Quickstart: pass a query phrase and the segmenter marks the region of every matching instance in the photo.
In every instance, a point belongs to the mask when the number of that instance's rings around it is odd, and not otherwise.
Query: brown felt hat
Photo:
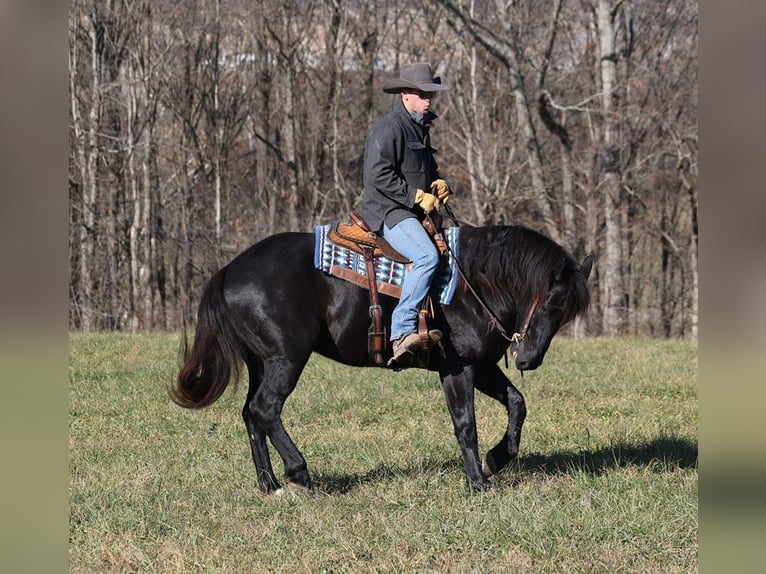
[[[442,78],[438,76],[433,76],[431,67],[428,63],[420,62],[422,63],[405,64],[400,67],[399,77],[386,81],[382,88],[384,92],[391,93],[397,93],[407,89],[417,90],[423,92],[433,92],[446,90],[450,88],[450,83],[446,78]]]

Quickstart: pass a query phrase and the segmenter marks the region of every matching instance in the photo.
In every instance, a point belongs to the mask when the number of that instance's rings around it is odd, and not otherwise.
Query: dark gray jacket
[[[436,115],[432,113],[427,114],[424,126],[415,121],[405,109],[401,99],[397,98],[394,109],[374,124],[369,132],[364,157],[364,193],[361,209],[363,217],[372,230],[379,231],[384,221],[390,228],[407,217],[423,218],[422,210],[414,205],[416,190],[421,189],[428,192],[430,184],[439,177],[437,164],[434,157],[435,150],[430,145],[429,125]]]

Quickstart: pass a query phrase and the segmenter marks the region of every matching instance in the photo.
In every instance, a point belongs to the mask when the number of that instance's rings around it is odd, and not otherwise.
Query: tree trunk
[[[127,144],[125,152],[127,159],[126,184],[130,190],[130,203],[132,207],[132,216],[129,229],[130,291],[129,309],[130,307],[129,329],[134,332],[138,330],[141,325],[140,312],[140,302],[142,298],[141,266],[139,245],[140,237],[145,228],[142,229],[143,215],[142,217],[143,205],[138,187],[140,181],[135,166],[136,149],[134,144],[135,140],[134,127],[136,120],[137,98],[133,84],[136,80],[130,72],[124,80],[126,99],[127,116],[126,127],[127,131],[126,138]],[[129,71],[132,66],[128,66]]]
[[[603,283],[604,298],[603,305],[603,328],[606,335],[617,335],[622,333],[625,322],[625,297],[622,268],[622,244],[620,158],[614,103],[616,84],[616,64],[617,56],[615,48],[614,13],[607,0],[599,0],[596,7],[597,26],[600,44],[601,101],[603,118],[602,163],[601,167],[603,175],[600,184],[602,188],[605,229],[605,255]]]
[[[600,283],[602,274],[600,261],[596,258],[589,279],[589,284],[593,286],[591,293],[592,299],[587,318],[579,317],[575,320],[573,327],[573,336],[578,337],[588,335],[600,335],[602,326],[601,315],[601,294]],[[592,181],[588,181],[583,185],[584,200],[585,204],[584,213],[585,224],[582,232],[583,236],[583,243],[582,250],[583,254],[598,254],[596,238],[599,234],[600,211],[597,193]],[[595,167],[591,166],[586,172],[592,174],[596,172]],[[594,163],[597,159],[591,158]]]
[[[379,46],[378,33],[379,28],[376,17],[377,13],[375,2],[365,2],[363,10],[363,26],[361,43],[361,66],[364,104],[362,108],[366,111],[365,126],[370,124],[373,120],[375,115],[374,98],[375,86],[374,82],[375,76],[375,62],[378,55]]]
[[[482,199],[484,195],[481,189],[486,183],[484,176],[484,161],[482,147],[476,143],[478,138],[476,132],[481,129],[474,112],[478,109],[478,84],[476,78],[477,71],[476,66],[477,62],[476,51],[472,46],[470,53],[469,69],[470,73],[468,90],[468,105],[463,107],[463,113],[465,121],[465,145],[466,161],[468,168],[470,201],[473,208],[474,216],[476,223],[483,226],[487,221],[487,215],[484,208]]]
[[[91,44],[91,59],[90,64],[92,77],[90,106],[88,110],[87,141],[85,148],[85,171],[82,183],[82,199],[80,237],[80,283],[81,291],[80,304],[82,328],[86,332],[96,328],[94,292],[94,279],[91,272],[95,257],[95,237],[96,233],[95,222],[96,206],[98,195],[97,170],[99,149],[98,134],[100,116],[102,89],[101,83],[103,70],[101,56],[103,49],[99,33],[96,29],[96,23],[89,19],[87,31]]]
[[[699,237],[698,222],[698,205],[696,181],[696,170],[694,164],[690,164],[688,158],[680,157],[678,167],[683,189],[687,191],[690,207],[690,224],[692,233],[689,252],[692,287],[690,327],[690,336],[692,340],[697,341],[699,335],[698,331],[699,317],[699,280],[698,257],[698,241]]]
[[[220,0],[215,0],[215,23],[214,44],[211,50],[213,61],[213,79],[211,88],[213,93],[213,98],[211,114],[212,148],[212,156],[211,160],[213,173],[214,195],[214,219],[217,259],[219,263],[222,257],[222,171],[221,158],[224,123],[222,117],[219,95],[221,76],[220,72],[221,40]]]
[[[154,252],[154,245],[157,233],[153,223],[157,218],[153,217],[152,200],[153,180],[152,176],[154,147],[153,138],[153,112],[148,119],[148,124],[145,128],[143,141],[141,201],[142,205],[142,215],[141,224],[143,228],[143,272],[141,279],[143,294],[143,315],[145,329],[155,329],[154,296],[154,283],[153,278],[158,274]]]
[[[549,109],[550,96],[546,88],[547,73],[552,57],[558,29],[563,0],[555,0],[547,36],[546,47],[543,53],[538,80],[538,113],[544,125],[559,142],[561,180],[562,230],[563,228],[562,240],[566,247],[574,251],[576,255],[580,255],[576,241],[576,232],[574,208],[574,186],[572,170],[572,144],[571,137],[565,126],[566,120],[566,111],[561,111],[562,118],[560,122],[554,118]]]
[[[76,309],[76,320],[83,331],[90,331],[92,327],[92,280],[90,274],[90,263],[93,253],[93,246],[89,239],[89,232],[93,224],[93,210],[95,206],[95,159],[91,156],[97,152],[92,145],[94,134],[85,123],[80,113],[81,90],[86,88],[83,78],[78,74],[79,64],[79,49],[78,36],[81,31],[81,23],[84,19],[79,9],[80,3],[76,1],[71,8],[69,40],[69,79],[71,119],[73,134],[73,152],[75,157],[72,163],[78,167],[77,174],[70,174],[70,179],[77,181],[77,196],[72,198],[73,223],[77,221],[77,230],[71,237],[77,237],[78,243],[76,247],[79,277],[76,284],[72,289],[73,304]],[[97,115],[95,96],[99,93],[95,86],[96,75],[95,42],[95,34],[91,27],[84,31],[91,36],[91,69],[94,73],[92,87],[92,97],[88,114],[89,121]]]

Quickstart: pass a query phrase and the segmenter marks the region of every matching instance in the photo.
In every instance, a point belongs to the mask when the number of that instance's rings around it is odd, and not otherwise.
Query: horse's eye
[[[561,293],[551,293],[548,297],[545,304],[546,307],[553,310],[559,310],[564,308],[566,299],[565,295]]]

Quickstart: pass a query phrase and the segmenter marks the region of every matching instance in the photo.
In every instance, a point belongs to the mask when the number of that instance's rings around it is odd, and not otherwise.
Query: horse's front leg
[[[478,452],[478,442],[474,403],[474,383],[475,375],[473,366],[466,365],[453,370],[447,369],[440,371],[441,382],[453,424],[455,435],[461,449],[465,473],[469,488],[475,491],[486,490],[490,488],[491,484],[483,474]]]
[[[498,401],[505,406],[508,414],[508,426],[502,439],[487,454],[483,463],[483,473],[487,478],[503,468],[518,455],[521,437],[522,426],[526,417],[526,408],[523,396],[508,379],[497,364],[477,366],[476,372],[475,385],[477,389]]]

